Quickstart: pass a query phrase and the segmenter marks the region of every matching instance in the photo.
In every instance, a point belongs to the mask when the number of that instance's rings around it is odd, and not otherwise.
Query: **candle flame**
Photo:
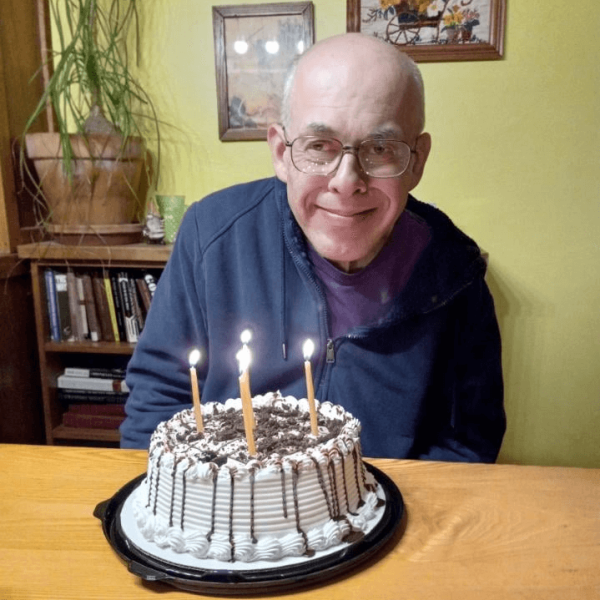
[[[240,338],[243,344],[248,344],[252,338],[252,334],[251,330],[247,329],[241,333],[241,334]]]
[[[309,360],[311,357],[314,351],[314,344],[312,340],[308,339],[304,342],[303,347],[304,360]]]
[[[240,375],[247,371],[250,365],[251,359],[251,352],[245,344],[238,352],[236,355],[239,365]]]
[[[189,357],[189,362],[190,366],[194,366],[197,364],[200,359],[201,355],[201,352],[197,349],[195,349],[190,352]]]

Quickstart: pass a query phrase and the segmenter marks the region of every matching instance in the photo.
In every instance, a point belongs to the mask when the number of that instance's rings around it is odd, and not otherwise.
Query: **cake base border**
[[[118,556],[127,566],[129,571],[148,582],[162,582],[184,591],[222,596],[282,592],[320,585],[357,567],[381,552],[388,542],[399,530],[404,521],[405,509],[401,492],[392,480],[383,472],[365,461],[365,465],[384,491],[386,503],[382,517],[369,533],[360,541],[342,548],[325,556],[289,566],[256,569],[251,566],[246,570],[204,569],[175,565],[140,551],[125,535],[120,524],[120,514],[126,500],[145,477],[145,473],[133,479],[114,494],[112,498],[101,502],[95,507],[94,516],[100,520],[105,537]]]

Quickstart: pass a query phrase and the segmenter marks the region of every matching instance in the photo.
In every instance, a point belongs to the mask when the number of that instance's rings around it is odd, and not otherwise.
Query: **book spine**
[[[150,307],[152,297],[149,290],[147,283],[143,277],[137,277],[135,281],[138,292],[144,311],[144,315],[147,317]]]
[[[103,275],[103,281],[106,294],[112,329],[114,337],[114,341],[119,342],[121,341],[118,325],[112,287],[110,278],[107,271]]]
[[[67,288],[72,332],[73,340],[78,341],[82,341],[82,329],[79,309],[79,305],[76,280],[74,272],[70,270],[67,273]]]
[[[124,379],[126,374],[126,369],[114,368],[92,368],[66,367],[62,375],[69,377],[91,378],[112,379]]]
[[[123,310],[126,336],[127,341],[131,343],[137,342],[139,333],[133,310],[133,306],[130,291],[129,278],[127,272],[121,271],[118,275],[119,291],[120,291]]]
[[[104,404],[96,403],[71,403],[68,407],[68,412],[73,414],[73,413],[85,415],[110,415],[123,417],[126,415],[124,405],[111,403]]]
[[[54,272],[50,269],[46,269],[44,274],[46,293],[47,305],[50,329],[50,334],[51,340],[57,342],[61,341],[59,316],[58,313],[58,306],[56,294]]]
[[[89,332],[89,337],[91,341],[100,341],[100,332],[99,319],[98,319],[91,278],[90,274],[86,272],[81,275],[84,294],[84,303]]]
[[[92,284],[94,293],[94,297],[98,315],[100,331],[100,336],[102,340],[111,342],[115,341],[108,304],[106,293],[103,280],[97,272],[92,275]]]
[[[144,319],[142,311],[136,284],[135,279],[131,277],[129,281],[130,296],[132,301],[132,305],[134,317],[137,324],[138,337],[139,339],[139,334],[142,330],[144,325]]]
[[[107,379],[87,377],[72,377],[62,374],[57,379],[57,387],[61,388],[91,390],[121,392],[128,392],[129,390],[126,383],[123,379]]]
[[[56,295],[60,325],[60,333],[62,341],[74,341],[74,339],[71,322],[67,284],[67,277],[66,273],[57,271],[55,274],[55,283]]]
[[[124,418],[123,416],[107,415],[93,415],[65,412],[63,415],[63,425],[68,427],[98,429],[118,429]]]
[[[89,327],[86,310],[85,301],[85,294],[82,276],[80,275],[75,275],[76,286],[78,302],[78,310],[81,338],[82,340],[89,339]]]
[[[57,389],[57,396],[58,400],[65,404],[80,403],[109,404],[125,404],[128,394],[94,390],[62,389]]]
[[[119,282],[116,274],[111,274],[110,276],[111,286],[115,308],[115,312],[119,334],[120,341],[127,341],[127,338],[125,328],[125,323],[122,304],[121,294],[119,290]]]

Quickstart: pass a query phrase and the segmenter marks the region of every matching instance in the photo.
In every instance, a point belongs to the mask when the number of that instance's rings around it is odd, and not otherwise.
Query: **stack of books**
[[[50,328],[50,336],[53,341],[83,341],[136,342],[143,327],[156,286],[158,275],[147,271],[103,270],[60,270],[48,268],[44,272],[47,306]]]
[[[58,397],[67,409],[63,414],[63,424],[70,427],[100,429],[117,429],[125,417],[124,405],[129,391],[125,382],[125,370],[105,368],[89,369],[68,367],[57,379]]]

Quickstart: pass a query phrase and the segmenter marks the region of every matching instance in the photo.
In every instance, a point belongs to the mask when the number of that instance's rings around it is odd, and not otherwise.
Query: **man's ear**
[[[411,172],[411,179],[410,190],[414,189],[420,181],[423,175],[424,170],[431,148],[431,136],[427,133],[421,133],[417,139],[415,147],[415,158]]]
[[[287,149],[286,145],[284,132],[282,126],[278,124],[271,124],[268,129],[267,134],[267,139],[270,149],[274,168],[276,176],[282,181],[287,183],[288,171],[288,163],[284,156]]]

